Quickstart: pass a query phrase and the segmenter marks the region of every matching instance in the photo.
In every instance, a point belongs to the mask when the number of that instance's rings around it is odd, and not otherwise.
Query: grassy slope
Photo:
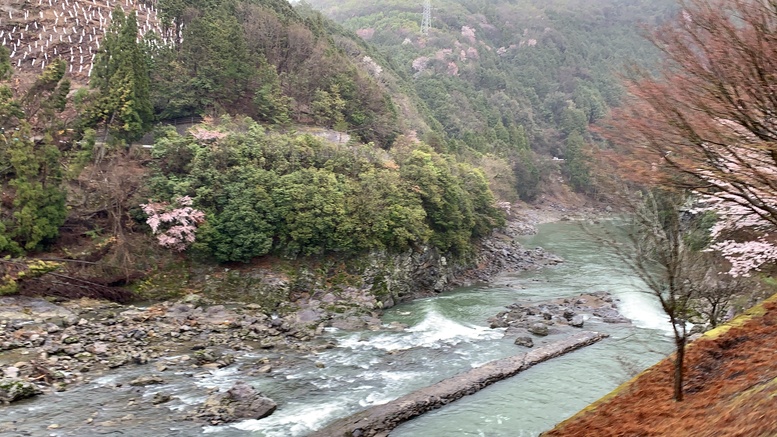
[[[724,326],[709,332],[688,347],[686,358],[686,400],[678,404],[672,400],[672,357],[667,358],[543,435],[548,436],[777,436],[777,353],[774,346],[777,341],[777,294]]]

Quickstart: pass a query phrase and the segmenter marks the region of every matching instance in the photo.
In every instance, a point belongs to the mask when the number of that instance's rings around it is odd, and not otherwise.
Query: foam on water
[[[359,400],[359,406],[365,407],[387,403],[397,397],[388,394],[382,393],[376,393],[374,392],[369,394],[363,399]]]
[[[186,394],[183,393],[175,395],[176,400],[180,403],[174,404],[168,406],[169,409],[175,411],[183,411],[194,405],[199,405],[203,403],[208,397],[200,394]]]
[[[114,373],[112,374],[106,375],[95,378],[91,383],[101,386],[115,386],[116,382],[122,377],[119,373]]]
[[[419,346],[432,347],[441,343],[455,345],[462,341],[473,340],[494,339],[502,337],[502,333],[483,326],[479,326],[459,323],[448,318],[433,310],[426,314],[426,316],[422,322],[406,330],[416,334]]]
[[[358,376],[360,380],[369,381],[380,381],[376,384],[381,388],[377,388],[370,386],[362,386],[352,391],[368,391],[365,396],[359,399],[358,403],[363,407],[385,403],[391,401],[415,388],[413,381],[423,380],[427,374],[423,371],[406,371],[384,370],[382,371],[374,371],[364,372]]]
[[[343,416],[346,403],[342,400],[336,400],[325,403],[309,404],[299,404],[291,403],[284,405],[283,409],[268,417],[260,420],[248,420],[237,423],[231,426],[244,431],[257,431],[267,437],[292,437],[306,435],[318,428],[323,424],[337,417]]]
[[[619,305],[619,310],[623,316],[631,320],[637,326],[641,328],[667,331],[671,331],[671,325],[667,316],[660,308],[656,297],[646,292],[635,291],[618,293],[618,298],[622,301]]]
[[[222,389],[230,388],[234,383],[237,376],[239,376],[239,366],[230,366],[220,369],[210,370],[206,376],[206,374],[202,374],[200,379],[195,379],[194,381],[196,385],[209,387],[216,386]]]
[[[422,321],[404,331],[380,334],[367,339],[358,334],[339,339],[339,347],[357,350],[375,349],[388,351],[409,349],[415,347],[438,348],[444,346],[450,346],[469,341],[495,339],[501,338],[503,334],[500,330],[496,330],[483,326],[460,323],[444,316],[437,311],[433,309],[427,313]]]

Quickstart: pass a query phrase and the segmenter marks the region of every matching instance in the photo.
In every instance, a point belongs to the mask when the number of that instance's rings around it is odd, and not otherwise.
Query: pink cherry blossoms
[[[182,251],[195,241],[196,226],[205,220],[205,213],[191,207],[192,199],[187,196],[176,199],[173,205],[166,202],[152,202],[140,205],[148,217],[146,222],[151,228],[154,235],[156,235],[160,245],[178,251]]]
[[[702,196],[706,205],[704,209],[715,212],[718,217],[718,221],[710,230],[713,242],[709,249],[718,252],[731,263],[731,268],[728,273],[732,276],[749,276],[752,271],[757,271],[766,263],[777,261],[777,240],[769,234],[775,227],[772,222],[755,213],[752,205],[744,206],[738,203],[727,195],[718,193],[717,197],[707,196]],[[738,241],[729,237],[734,233],[742,233],[748,237],[742,241]]]
[[[729,129],[728,136],[734,146],[705,143],[704,147],[716,156],[714,164],[698,170],[698,175],[714,189],[701,194],[701,199],[706,206],[704,209],[712,211],[718,216],[718,220],[711,230],[713,242],[709,249],[718,252],[731,263],[730,276],[749,276],[750,272],[758,270],[766,263],[777,261],[777,240],[769,234],[777,228],[777,196],[774,189],[777,182],[777,170],[773,156],[773,150],[766,146],[754,135],[738,123],[728,120],[718,120],[721,127]],[[732,234],[741,237],[734,240]]]
[[[190,130],[191,135],[198,140],[207,142],[224,138],[228,135],[226,133],[220,132],[214,130],[210,130],[200,127],[196,127],[198,128]]]

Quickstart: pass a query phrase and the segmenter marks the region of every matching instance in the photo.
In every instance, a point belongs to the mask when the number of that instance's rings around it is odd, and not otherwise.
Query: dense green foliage
[[[1,81],[10,79],[11,71],[8,67],[8,51],[0,46],[0,187],[2,191],[0,202],[0,253],[20,254],[26,251],[38,249],[43,244],[52,240],[57,236],[66,216],[65,195],[60,185],[61,178],[60,153],[50,134],[55,125],[54,120],[55,113],[63,111],[70,84],[64,79],[65,65],[62,61],[51,63],[23,96],[17,100],[9,87]],[[49,128],[42,140],[34,140],[29,121],[35,121]]]
[[[151,99],[158,117],[165,119],[193,115],[206,115],[226,113],[245,115],[269,124],[286,124],[291,121],[305,123],[313,122],[351,133],[360,139],[387,148],[401,131],[397,111],[385,88],[345,52],[337,48],[331,35],[326,31],[323,16],[310,12],[304,19],[284,0],[232,0],[217,2],[197,0],[160,0],[158,6],[166,28],[181,34],[172,45],[161,45],[152,37],[147,40],[147,56],[151,65],[150,78],[155,85],[151,91]]]
[[[663,20],[677,8],[673,0],[624,2],[615,0],[581,1],[547,1],[463,0],[435,1],[431,33],[426,37],[420,36],[421,4],[413,1],[310,0],[314,7],[320,8],[347,28],[359,32],[379,47],[401,72],[411,78],[418,95],[443,127],[450,151],[465,154],[472,151],[504,157],[515,164],[521,198],[532,199],[537,195],[536,169],[543,166],[536,156],[520,151],[527,145],[541,155],[565,158],[563,169],[569,183],[579,191],[589,190],[591,180],[585,160],[586,151],[597,139],[588,132],[588,126],[604,116],[608,108],[618,104],[621,92],[616,75],[628,61],[649,62],[657,58],[656,50],[637,31],[639,22],[650,24]]]
[[[464,255],[469,251],[472,238],[484,236],[505,221],[502,212],[494,208],[494,199],[484,175],[471,166],[448,159],[424,145],[401,141],[390,153],[369,145],[341,146],[324,142],[311,136],[271,133],[249,119],[239,122],[224,121],[217,131],[204,130],[184,138],[170,129],[156,142],[153,152],[158,168],[152,186],[157,197],[167,199],[185,195],[191,196],[196,207],[206,212],[206,222],[200,228],[195,249],[220,261],[244,261],[270,253],[291,257],[332,252],[354,254],[373,249],[401,251],[427,243],[455,255]]]
[[[402,0],[368,2],[316,0],[346,24],[341,27],[302,2],[293,7],[284,0],[159,0],[158,7],[169,42],[151,33],[138,41],[136,15],[116,11],[96,59],[89,89],[79,89],[73,98],[74,119],[58,116],[70,104],[65,62],[53,61],[23,96],[0,86],[0,123],[4,129],[0,153],[4,194],[0,219],[0,250],[16,252],[38,248],[55,237],[67,214],[61,182],[64,167],[71,178],[90,165],[94,174],[111,175],[109,154],[122,155],[126,149],[106,147],[105,138],[128,144],[147,132],[155,120],[197,115],[247,120],[220,122],[185,136],[166,131],[156,140],[150,165],[155,174],[151,187],[106,183],[99,195],[122,197],[103,202],[111,207],[111,229],[120,232],[132,195],[148,188],[155,199],[165,202],[187,194],[208,217],[197,233],[196,252],[219,261],[246,261],[269,253],[292,257],[334,252],[353,255],[367,250],[403,251],[426,243],[453,255],[467,255],[473,238],[486,235],[505,220],[494,200],[536,199],[551,176],[562,174],[577,191],[591,191],[590,158],[596,139],[587,128],[617,103],[619,94],[612,71],[626,55],[648,60],[653,54],[632,29],[637,19],[658,20],[669,10],[664,1],[630,7],[611,0],[582,4],[562,2],[455,0],[437,6],[431,36],[418,36],[419,4]],[[293,132],[308,123],[351,134],[349,145],[336,145]],[[12,68],[6,52],[0,52],[0,80],[8,80]],[[378,48],[356,37],[357,30]],[[97,134],[104,127],[110,135]]]
[[[124,15],[121,9],[117,9],[113,14],[111,25],[106,33],[101,50],[96,59],[94,73],[90,85],[97,90],[94,104],[89,107],[86,124],[100,123],[106,126],[114,137],[126,141],[136,140],[148,130],[153,119],[153,109],[151,105],[149,82],[149,69],[147,56],[140,44],[136,41],[138,30],[135,14]]]

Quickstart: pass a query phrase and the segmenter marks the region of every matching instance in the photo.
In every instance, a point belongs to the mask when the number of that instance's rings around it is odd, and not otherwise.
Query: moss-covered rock
[[[41,394],[41,390],[33,383],[23,380],[15,378],[4,378],[0,380],[0,403],[6,404]]]

